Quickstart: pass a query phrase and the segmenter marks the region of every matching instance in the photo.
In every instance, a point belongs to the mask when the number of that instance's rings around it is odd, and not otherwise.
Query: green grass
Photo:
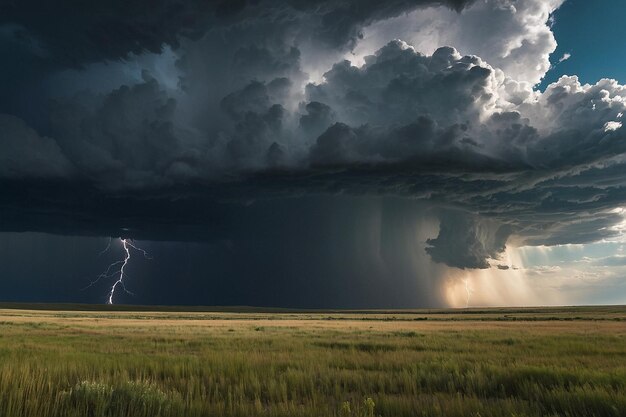
[[[0,310],[0,417],[177,416],[360,416],[561,416],[576,417],[626,416],[626,309],[621,307],[571,309],[503,309],[466,311],[322,312],[256,312],[234,313],[223,310],[196,312]]]

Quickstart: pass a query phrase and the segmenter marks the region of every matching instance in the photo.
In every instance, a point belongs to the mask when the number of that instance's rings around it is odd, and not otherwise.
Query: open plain
[[[152,311],[148,308],[114,308],[86,311],[79,305],[3,305],[0,311],[0,415],[4,417],[169,416],[503,416],[626,416],[626,307],[614,307],[369,311],[302,311],[223,308]]]

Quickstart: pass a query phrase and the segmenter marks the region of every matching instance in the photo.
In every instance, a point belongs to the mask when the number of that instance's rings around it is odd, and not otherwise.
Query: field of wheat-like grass
[[[332,312],[204,311],[95,311],[0,309],[0,417],[48,417],[131,416],[135,417],[252,416],[451,416],[513,416],[626,417],[626,307],[600,307],[596,308],[459,310],[455,311]]]

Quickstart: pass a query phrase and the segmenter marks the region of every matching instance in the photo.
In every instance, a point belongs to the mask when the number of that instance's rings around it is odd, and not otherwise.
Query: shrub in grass
[[[133,382],[131,381],[120,387],[113,390],[111,397],[110,409],[117,415],[126,415],[127,410],[135,412],[140,411],[141,415],[151,415],[158,416],[167,411],[170,405],[168,400],[168,396],[155,385],[151,383],[143,382]]]
[[[375,404],[374,400],[370,397],[363,400],[363,408],[360,410],[357,404],[356,410],[352,410],[351,403],[348,401],[343,402],[340,407],[339,414],[342,417],[357,417],[355,416],[364,417],[375,417]]]
[[[346,401],[342,403],[340,410],[340,416],[343,417],[348,417],[352,416],[351,406],[349,401]]]
[[[113,388],[107,384],[89,381],[83,381],[76,384],[68,393],[68,400],[70,408],[84,411],[87,416],[101,416],[105,414],[110,402]]]
[[[74,386],[68,393],[68,408],[81,412],[90,417],[127,415],[146,416],[160,416],[170,412],[173,402],[171,398],[154,384],[141,381],[130,381],[118,387],[113,387],[103,383],[88,381],[82,381]]]
[[[364,417],[375,417],[375,404],[374,400],[370,397],[369,397],[364,400],[364,402],[365,412]]]

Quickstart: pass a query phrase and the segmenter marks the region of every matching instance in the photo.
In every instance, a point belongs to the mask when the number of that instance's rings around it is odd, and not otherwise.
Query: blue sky
[[[541,91],[550,83],[555,81],[562,75],[577,75],[582,83],[594,83],[602,78],[613,78],[623,83],[626,79],[626,46],[624,42],[626,35],[625,19],[626,15],[626,2],[622,0],[602,0],[598,1],[578,0],[567,0],[553,15],[554,22],[552,28],[559,47],[550,58],[554,67],[546,76],[540,87]],[[570,58],[562,62],[558,62],[566,54],[571,54]]]

